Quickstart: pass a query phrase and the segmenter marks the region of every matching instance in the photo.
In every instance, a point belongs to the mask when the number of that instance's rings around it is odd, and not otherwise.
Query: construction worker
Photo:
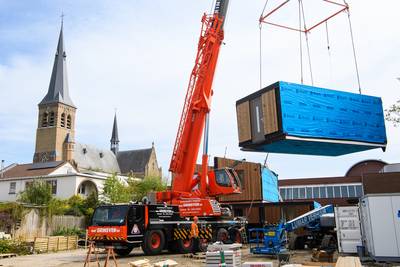
[[[193,217],[193,221],[191,225],[190,237],[192,240],[192,254],[196,255],[199,245],[199,231],[197,223],[198,223],[198,218],[199,217],[195,216]]]

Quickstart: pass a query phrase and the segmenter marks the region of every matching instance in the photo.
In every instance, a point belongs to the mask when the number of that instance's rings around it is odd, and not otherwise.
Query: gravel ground
[[[0,259],[0,266],[9,267],[27,267],[25,266],[34,267],[62,267],[66,266],[77,267],[82,267],[86,256],[86,250],[80,249],[77,250],[60,252],[56,253],[36,254],[37,255],[20,256],[12,258]],[[118,265],[127,267],[129,262],[146,258],[152,263],[155,263],[162,260],[171,259],[179,263],[179,266],[189,266],[193,267],[198,266],[205,266],[205,260],[200,260],[189,258],[187,258],[180,254],[171,254],[167,253],[155,256],[145,256],[140,248],[133,250],[129,257],[117,257]],[[274,266],[278,266],[277,261],[273,259],[260,255],[254,255],[249,253],[249,249],[243,247],[242,252],[242,261],[274,261]],[[310,251],[298,251],[291,253],[291,263],[300,263],[310,260]],[[99,254],[99,258],[103,267],[106,254]],[[93,262],[90,266],[96,266]],[[112,263],[108,266],[114,266]]]

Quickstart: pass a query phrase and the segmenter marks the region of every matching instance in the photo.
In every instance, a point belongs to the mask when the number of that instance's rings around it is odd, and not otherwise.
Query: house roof
[[[146,165],[149,161],[153,148],[149,148],[147,149],[131,150],[118,152],[117,157],[117,158],[121,172],[122,173],[126,173],[133,172],[137,173],[144,172],[145,170]]]
[[[49,86],[47,94],[39,104],[39,105],[52,103],[56,103],[60,102],[70,106],[75,107],[69,95],[68,82],[66,63],[66,55],[64,47],[63,34],[63,29],[61,25],[61,27],[56,54],[52,72]]]
[[[85,169],[86,170],[99,171],[109,173],[120,173],[120,169],[116,157],[112,151],[105,149],[100,149],[95,147],[91,145],[76,143],[73,157],[77,165],[79,170]]]
[[[38,163],[20,164],[15,164],[15,166],[10,168],[7,168],[3,173],[2,179],[10,178],[27,177],[43,176],[51,174],[54,171],[63,165],[68,162],[60,161],[55,161],[53,162]]]

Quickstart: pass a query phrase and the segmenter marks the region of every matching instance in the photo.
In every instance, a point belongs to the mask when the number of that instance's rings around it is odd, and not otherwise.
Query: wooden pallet
[[[0,258],[2,259],[3,258],[8,258],[15,257],[18,255],[14,253],[7,253],[5,254],[0,254]]]

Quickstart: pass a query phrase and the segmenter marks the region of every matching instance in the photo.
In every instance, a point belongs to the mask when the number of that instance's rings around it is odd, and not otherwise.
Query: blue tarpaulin
[[[387,141],[384,116],[381,98],[377,97],[321,88],[317,87],[279,81],[238,101],[237,104],[249,101],[250,112],[251,116],[247,117],[251,125],[251,138],[239,144],[243,150],[265,152],[308,155],[337,156],[378,148],[385,149]],[[271,125],[276,125],[276,131],[267,133],[262,136],[255,134],[254,127],[265,123],[272,129]],[[262,101],[263,109],[268,110],[261,120],[256,112],[257,104]],[[274,97],[268,96],[264,99],[264,93],[274,90]],[[242,128],[246,127],[245,123],[242,123]],[[273,106],[270,102],[275,102]]]
[[[277,174],[265,167],[263,167],[261,172],[262,180],[262,193],[263,199],[264,201],[275,202],[279,202],[278,178]]]
[[[386,143],[386,136],[382,103],[381,99],[377,97],[332,90],[285,82],[279,82],[279,86],[282,118],[282,128],[283,132],[289,135],[294,136],[316,138],[324,138],[340,140],[348,140],[372,143]]]

